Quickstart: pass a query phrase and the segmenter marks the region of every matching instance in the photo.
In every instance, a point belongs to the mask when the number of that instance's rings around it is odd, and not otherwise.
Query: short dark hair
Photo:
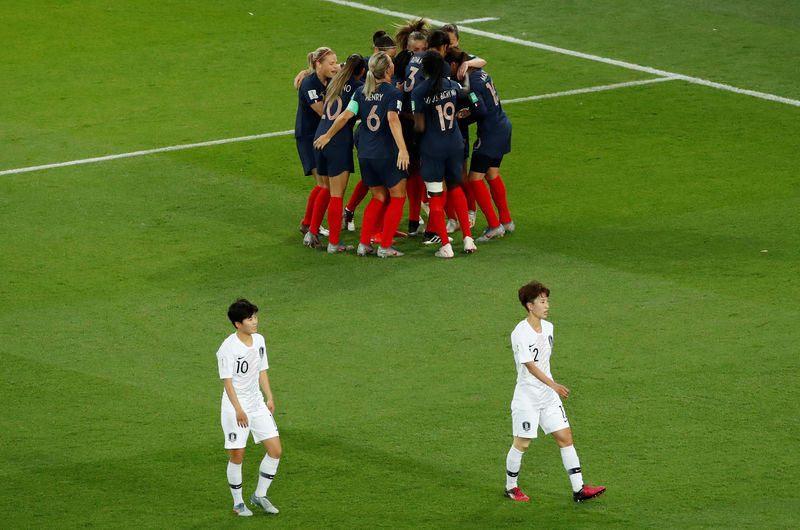
[[[441,30],[433,30],[428,36],[427,44],[429,49],[437,49],[443,46],[449,46],[450,42],[450,39],[448,34]]]
[[[246,319],[257,313],[259,309],[256,305],[243,298],[240,298],[230,305],[227,313],[230,320],[234,327],[236,322],[242,322]]]
[[[549,298],[551,290],[538,281],[533,281],[519,288],[518,294],[521,305],[527,309],[527,303],[532,302],[542,294],[544,294]]]

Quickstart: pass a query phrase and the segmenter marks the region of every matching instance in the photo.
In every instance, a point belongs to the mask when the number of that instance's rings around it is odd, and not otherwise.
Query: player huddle
[[[363,213],[356,253],[360,256],[398,257],[404,255],[393,246],[397,237],[422,235],[423,244],[440,244],[435,256],[449,259],[455,255],[450,234],[460,229],[464,253],[476,252],[476,243],[497,239],[515,230],[499,168],[504,155],[511,151],[511,123],[504,112],[490,75],[483,69],[487,61],[467,54],[459,48],[459,31],[454,24],[435,29],[419,18],[397,28],[394,38],[382,30],[373,35],[373,55],[366,57],[353,53],[341,65],[332,49],[323,46],[307,55],[309,68],[299,73],[294,83],[298,90],[298,107],[295,128],[296,143],[305,174],[316,178],[300,228],[305,246],[321,248],[320,237],[328,235],[327,253],[344,253],[355,248],[340,241],[342,230],[355,231],[354,213],[359,204],[370,194]],[[356,147],[361,177],[345,206],[344,198],[350,174],[355,170],[352,148]],[[488,224],[477,239],[472,233],[479,206]],[[399,231],[406,201],[408,205],[408,232]],[[477,138],[470,153],[469,126],[475,122]],[[428,212],[427,227],[420,216],[423,209]],[[327,215],[329,230],[322,228],[322,220]]]

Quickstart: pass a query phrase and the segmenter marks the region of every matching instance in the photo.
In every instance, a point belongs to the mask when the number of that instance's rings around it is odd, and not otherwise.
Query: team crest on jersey
[[[531,431],[530,430],[531,426],[530,422],[525,421],[525,422],[522,423],[522,427],[525,432]]]
[[[308,93],[309,99],[315,100],[318,99],[317,92],[315,89],[311,89],[313,90],[309,90]]]
[[[228,438],[230,442],[235,442],[237,438],[237,434],[233,432],[231,432],[230,434],[229,432]]]
[[[553,346],[553,336],[551,335],[547,337],[549,338],[548,339],[550,347],[551,349]]]

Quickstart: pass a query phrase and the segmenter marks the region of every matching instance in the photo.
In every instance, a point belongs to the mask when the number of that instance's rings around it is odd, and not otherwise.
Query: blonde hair
[[[350,55],[344,65],[334,76],[328,84],[325,96],[325,103],[329,103],[339,97],[345,85],[353,76],[361,73],[364,69],[365,62],[362,56],[358,54]]]
[[[372,55],[369,61],[369,69],[366,76],[366,80],[363,88],[363,92],[366,97],[370,96],[378,89],[378,81],[384,78],[389,67],[392,63],[390,57],[384,52],[379,51]]]
[[[309,67],[312,71],[316,71],[316,64],[322,59],[329,54],[332,54],[333,52],[330,48],[326,47],[320,47],[308,54],[307,59]]]
[[[420,37],[414,37],[412,35],[422,33],[422,39],[426,39],[425,33],[427,32],[428,22],[424,19],[418,19],[409,20],[406,25],[402,26],[396,24],[397,31],[395,39],[400,50],[406,49],[408,46],[408,41],[413,37],[413,40],[420,40]]]

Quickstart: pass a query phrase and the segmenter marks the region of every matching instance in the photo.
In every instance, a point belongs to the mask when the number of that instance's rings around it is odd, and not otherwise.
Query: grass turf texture
[[[261,306],[261,330],[267,338],[285,455],[270,494],[282,513],[267,522],[277,527],[507,527],[518,524],[577,527],[796,526],[798,437],[796,325],[798,317],[797,108],[675,81],[653,85],[506,106],[514,125],[514,152],[502,165],[518,232],[444,264],[414,242],[399,243],[408,256],[389,261],[316,253],[302,246],[296,227],[310,184],[300,174],[291,136],[0,177],[0,302],[0,350],[3,366],[1,506],[6,527],[216,527],[232,524],[218,421],[220,385],[212,354],[231,329],[223,312],[233,298],[244,294]],[[288,83],[310,49],[325,42],[343,55],[365,47],[373,30],[395,19],[318,2],[298,2],[275,13],[268,4],[232,3],[216,7],[153,3],[63,5],[37,1],[18,11],[4,6],[4,58],[14,90],[3,100],[1,169],[291,128],[296,98]],[[745,2],[677,3],[674,11],[630,10],[628,2],[614,2],[607,17],[587,10],[588,2],[571,2],[563,14],[546,2],[526,23],[519,6],[462,8],[456,18],[501,16],[483,28],[739,86],[796,98],[797,76],[774,50],[797,48],[797,12],[783,3],[742,15]],[[566,404],[587,483],[608,485],[606,496],[575,507],[554,441],[537,439],[523,461],[520,483],[533,502],[519,505],[502,499],[504,457],[510,442],[508,404],[515,380],[507,335],[522,315],[515,288],[534,277],[553,288],[551,318],[557,327],[553,374],[574,392]],[[640,73],[464,35],[464,47],[486,57],[502,98],[510,98],[647,78]],[[739,28],[748,53],[711,41],[719,34],[697,31],[720,17]],[[262,450],[251,445],[245,458],[245,494],[252,491]],[[455,4],[433,2],[425,14],[451,20]],[[667,27],[656,41],[638,21],[657,17]],[[333,21],[341,19],[357,30],[343,32]],[[296,28],[314,28],[315,41]],[[265,524],[256,516],[244,526]]]

